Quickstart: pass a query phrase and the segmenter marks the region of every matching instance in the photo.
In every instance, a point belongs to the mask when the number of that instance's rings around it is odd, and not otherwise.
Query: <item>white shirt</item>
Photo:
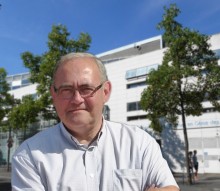
[[[41,191],[45,190],[50,191],[64,190],[81,191],[141,191],[153,184],[159,187],[171,185],[177,186],[176,182],[166,162],[163,158],[158,144],[149,134],[137,127],[124,124],[106,121],[104,119],[102,129],[97,140],[87,147],[78,143],[65,128],[62,123],[39,133],[22,143],[13,156],[12,163],[12,190],[17,191],[23,191],[28,190]]]

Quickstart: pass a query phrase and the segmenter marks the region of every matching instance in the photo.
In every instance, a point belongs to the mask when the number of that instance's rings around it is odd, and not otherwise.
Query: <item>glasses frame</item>
[[[103,81],[100,85],[96,86],[94,90],[89,94],[85,96],[81,95],[79,90],[78,89],[80,88],[71,88],[73,89],[72,93],[73,92],[71,97],[69,98],[64,98],[60,95],[59,94],[59,90],[65,86],[62,86],[58,88],[55,87],[55,85],[53,85],[54,91],[58,96],[62,97],[62,99],[72,99],[74,96],[76,92],[77,91],[78,91],[80,96],[83,98],[93,97],[98,90],[103,86],[104,82]]]

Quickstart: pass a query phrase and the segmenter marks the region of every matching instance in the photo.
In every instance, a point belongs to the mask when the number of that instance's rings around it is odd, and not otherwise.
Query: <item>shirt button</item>
[[[94,174],[92,172],[90,175],[91,178],[94,178]]]

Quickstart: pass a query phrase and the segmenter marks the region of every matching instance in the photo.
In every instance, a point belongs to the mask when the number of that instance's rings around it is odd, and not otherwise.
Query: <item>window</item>
[[[144,67],[140,68],[137,68],[136,71],[136,76],[143,76],[147,74],[148,72],[148,67]]]
[[[203,113],[205,113],[216,112],[217,111],[216,108],[212,107],[208,108],[203,108]]]
[[[127,89],[139,87],[141,86],[145,86],[146,84],[146,82],[144,81],[140,82],[138,82],[130,84],[127,84]]]
[[[37,93],[33,93],[35,94],[32,94],[33,99],[36,100],[38,99],[38,97]]]
[[[30,77],[30,73],[26,73],[28,74],[22,74],[22,79],[24,80],[25,79],[29,79]]]
[[[103,112],[103,114],[106,120],[110,120],[110,109],[108,105],[104,105]]]
[[[146,115],[139,115],[137,116],[131,116],[127,117],[127,121],[139,120],[146,119]]]
[[[129,102],[131,103],[127,103],[127,111],[134,111],[141,110],[140,102]]]
[[[220,59],[220,49],[216,49],[218,50],[214,50],[215,53],[218,58]]]
[[[13,81],[13,77],[11,75],[10,77],[6,77],[6,80],[8,83]]]
[[[17,75],[13,76],[13,81],[20,81],[22,77],[21,75]]]
[[[131,78],[136,77],[136,69],[132,70],[130,70],[126,72],[126,79],[130,79]]]
[[[16,86],[12,86],[12,90],[13,90],[17,89],[21,87],[20,85]]]
[[[135,78],[143,76],[146,76],[150,71],[154,69],[156,70],[158,68],[158,64],[153,64],[155,65],[152,65],[144,67],[134,69],[130,70],[127,71],[126,74],[125,78],[128,79]]]
[[[30,84],[30,80],[28,79],[23,79],[21,83],[22,83],[22,86],[25,86]]]

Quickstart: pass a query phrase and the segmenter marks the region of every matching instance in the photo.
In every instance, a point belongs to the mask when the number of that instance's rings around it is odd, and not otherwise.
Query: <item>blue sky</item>
[[[197,30],[202,33],[208,35],[220,33],[220,24],[219,19],[220,11],[219,0],[32,0],[0,0],[1,7],[0,10],[0,67],[4,67],[9,75],[26,72],[28,71],[23,65],[20,55],[25,51],[29,51],[36,55],[40,55],[47,50],[47,39],[48,34],[51,30],[52,25],[62,24],[66,26],[72,38],[77,38],[80,32],[88,32],[92,38],[91,48],[89,52],[97,54],[162,34],[162,32],[156,29],[157,24],[162,20],[162,16],[164,12],[163,7],[175,2],[182,12],[177,19],[184,27],[188,27]]]

